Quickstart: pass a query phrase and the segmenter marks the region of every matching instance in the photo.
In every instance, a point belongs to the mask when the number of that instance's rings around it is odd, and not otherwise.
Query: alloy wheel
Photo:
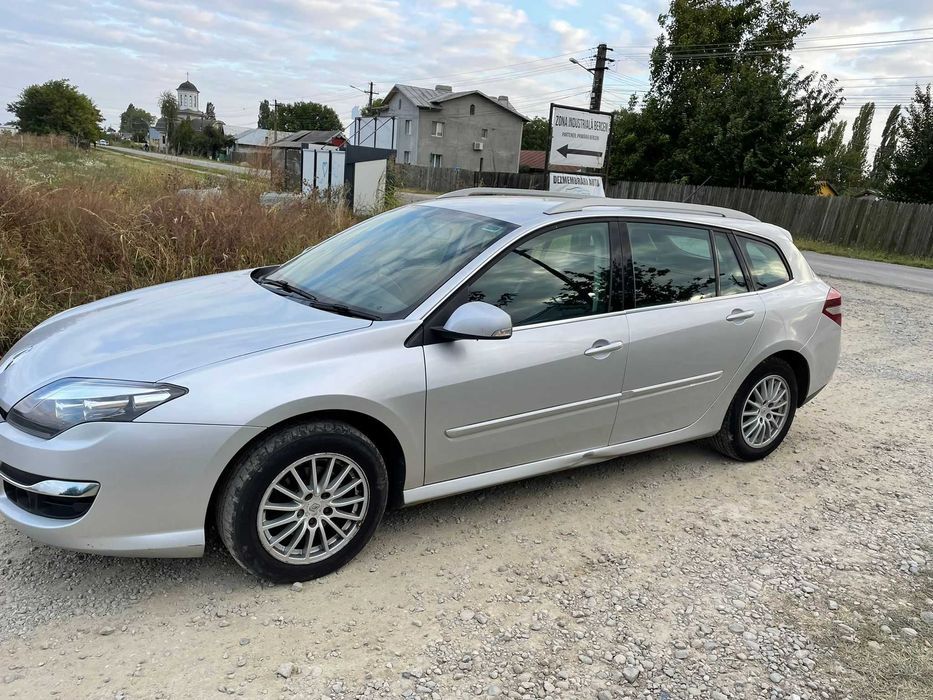
[[[764,377],[756,383],[747,397],[742,411],[741,430],[746,443],[753,448],[762,448],[767,446],[779,435],[787,420],[789,405],[790,389],[786,380],[779,375],[773,374]]]
[[[369,484],[364,470],[353,460],[343,455],[332,453],[317,453],[293,462],[275,477],[263,495],[257,517],[257,526],[260,540],[265,550],[278,560],[291,564],[307,564],[322,561],[343,548],[358,532],[369,507]]]

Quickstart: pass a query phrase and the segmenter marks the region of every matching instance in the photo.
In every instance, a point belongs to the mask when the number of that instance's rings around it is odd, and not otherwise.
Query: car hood
[[[8,353],[0,366],[0,406],[5,410],[32,391],[62,377],[82,377],[158,381],[187,370],[269,348],[358,329],[371,325],[369,320],[342,316],[316,309],[261,287],[251,277],[248,270],[175,282],[121,294],[75,308],[48,319],[22,338]]]

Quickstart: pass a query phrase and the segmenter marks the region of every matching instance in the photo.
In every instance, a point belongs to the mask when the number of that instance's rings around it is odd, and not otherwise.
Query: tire
[[[332,573],[354,558],[371,539],[385,511],[388,492],[387,470],[382,455],[370,439],[352,426],[336,421],[316,421],[289,426],[271,434],[239,457],[220,493],[217,510],[217,526],[222,540],[232,556],[243,568],[259,577],[278,583],[305,581]]]
[[[798,399],[798,390],[796,376],[789,364],[778,358],[769,358],[756,367],[741,385],[731,403],[718,433],[710,439],[710,444],[721,453],[734,459],[745,461],[752,461],[764,458],[781,444],[790,428],[795,416]],[[763,443],[769,437],[763,434],[756,439],[742,430],[743,409],[755,410],[747,401],[754,401],[762,395],[769,395],[766,388],[770,386],[782,386],[786,392],[786,411],[780,428]],[[764,393],[753,397],[754,389],[764,386]],[[761,419],[761,425],[774,426],[766,419]],[[758,420],[754,415],[747,415],[746,421]],[[777,416],[766,409],[766,415]],[[747,430],[754,431],[753,422]]]

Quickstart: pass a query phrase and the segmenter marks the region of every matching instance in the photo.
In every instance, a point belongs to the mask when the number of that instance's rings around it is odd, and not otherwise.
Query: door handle
[[[734,322],[745,320],[751,318],[755,315],[755,310],[750,310],[734,309],[726,318],[727,321]]]
[[[603,341],[602,344],[595,344],[591,347],[584,351],[584,355],[591,356],[606,355],[610,353],[621,349],[624,345],[622,341],[617,341],[609,343]]]

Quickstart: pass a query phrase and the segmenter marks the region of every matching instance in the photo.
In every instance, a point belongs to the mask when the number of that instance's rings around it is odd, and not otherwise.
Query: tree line
[[[869,187],[894,200],[933,202],[933,115],[929,88],[917,86],[912,104],[903,110],[897,105],[887,117],[881,143],[868,167],[868,141],[875,104],[864,104],[853,123],[851,137],[845,141],[846,123],[836,119],[845,99],[836,81],[823,74],[792,68],[790,55],[796,41],[819,16],[795,12],[788,0],[672,0],[667,13],[659,17],[661,34],[651,54],[649,87],[644,94],[615,111],[608,172],[612,180],[676,182],[812,193],[817,180],[826,180],[843,193],[854,194]],[[526,125],[521,148],[539,150],[548,148],[548,120],[538,117]]]

